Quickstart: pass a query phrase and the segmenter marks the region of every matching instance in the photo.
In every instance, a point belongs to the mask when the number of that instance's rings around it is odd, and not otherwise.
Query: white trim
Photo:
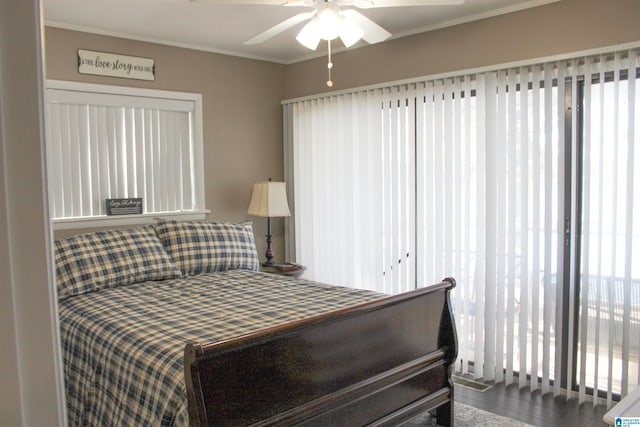
[[[62,80],[46,79],[46,89],[56,89],[68,91],[87,92],[93,92],[118,95],[147,97],[152,98],[166,98],[192,101],[201,103],[202,95],[198,93],[172,91],[121,86],[86,83]]]
[[[407,31],[396,33],[389,40],[432,31],[458,25],[494,17],[506,14],[520,11],[553,3],[561,1],[562,0],[532,0],[532,1],[520,4],[516,4],[501,8],[453,19],[436,24],[426,26]]]
[[[625,50],[640,48],[640,40],[632,42],[592,49],[529,59],[474,68],[458,70],[401,80],[384,82],[380,83],[352,88],[289,99],[281,101],[281,105],[293,103],[326,98],[347,94],[391,87],[421,83],[422,82],[459,76],[500,70],[504,69],[531,66],[544,63],[571,59],[586,56],[591,56]]]
[[[68,230],[73,229],[129,225],[148,224],[153,223],[153,218],[158,218],[173,219],[182,221],[195,220],[203,220],[211,212],[208,210],[201,211],[192,211],[158,212],[138,215],[100,216],[89,217],[53,219],[53,230]]]
[[[44,53],[42,43],[44,39],[40,1],[0,1],[0,131],[0,259],[0,312],[0,338],[4,346],[0,351],[0,362],[7,375],[1,375],[0,424],[18,426],[67,426],[62,357],[60,345],[51,230],[47,205],[46,168],[44,164]]]
[[[255,55],[234,51],[188,43],[184,43],[150,37],[140,36],[116,31],[112,31],[61,22],[59,21],[45,20],[45,26],[73,31],[82,32],[86,33],[137,41],[194,50],[243,58],[277,63],[287,65],[298,61],[287,61],[277,58],[259,55]]]
[[[174,217],[184,219],[203,219],[208,212],[205,208],[204,167],[203,152],[203,116],[202,95],[198,93],[182,92],[77,82],[58,80],[46,80],[46,97],[47,105],[56,103],[85,105],[94,103],[102,106],[107,105],[119,107],[150,108],[159,108],[177,112],[184,112],[191,115],[191,131],[193,135],[189,148],[191,168],[189,180],[193,179],[193,188],[191,189],[196,205],[177,205],[168,208],[194,208],[194,210],[169,213]],[[149,216],[164,216],[165,212],[149,212],[142,215],[135,215],[128,218],[115,218],[102,215],[78,217],[61,217],[52,219],[55,230],[82,228],[93,226],[103,226],[146,223],[150,222]],[[51,214],[56,216],[56,211]]]
[[[201,125],[194,125],[194,145],[192,153],[193,159],[193,164],[195,165],[194,178],[194,182],[195,182],[193,190],[196,200],[201,201],[202,205],[197,208],[203,208],[206,206],[205,199],[205,176],[204,153],[204,141],[203,130],[204,126],[203,117],[202,95],[199,95],[199,99],[195,102],[194,120]]]
[[[639,418],[640,410],[640,387],[637,387],[627,395],[608,411],[603,417],[604,422],[610,425],[614,425],[616,418],[620,417]]]
[[[47,88],[47,99],[48,103],[56,103],[86,105],[89,104],[105,106],[121,107],[144,108],[157,108],[183,112],[190,112],[194,110],[195,98],[190,100],[183,100],[167,97],[140,96],[113,94],[103,92],[91,91],[84,92],[80,91],[70,91],[52,88]]]

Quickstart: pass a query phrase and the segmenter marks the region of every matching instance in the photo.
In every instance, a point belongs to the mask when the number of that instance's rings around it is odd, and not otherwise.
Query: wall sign
[[[153,59],[100,52],[78,49],[78,73],[115,77],[144,80],[155,80],[155,65]]]
[[[123,215],[142,214],[142,198],[120,198],[118,199],[106,199],[106,205],[107,215]]]

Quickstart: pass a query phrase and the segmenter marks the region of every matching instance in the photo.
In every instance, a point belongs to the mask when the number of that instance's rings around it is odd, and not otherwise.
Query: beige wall
[[[640,40],[640,0],[563,0],[555,3],[446,28],[339,53],[333,56],[334,67],[332,71],[333,90],[337,90],[479,67],[584,50]],[[327,79],[326,58],[319,58],[287,66],[285,98],[289,99],[329,91],[325,83]]]
[[[230,221],[254,220],[257,244],[262,256],[265,250],[266,219],[249,217],[246,213],[253,183],[272,177],[275,181],[283,178],[282,115],[281,101],[284,88],[284,66],[268,62],[245,59],[193,50],[47,27],[45,33],[46,77],[52,79],[199,93],[203,95],[205,184],[206,208],[211,211],[210,219]],[[77,70],[77,48],[152,58],[155,60],[156,78],[153,82],[79,74]],[[283,221],[277,218],[274,222],[274,246],[276,257],[283,254]],[[56,237],[71,235],[73,231],[56,232]]]
[[[45,31],[47,78],[55,79],[202,93],[204,106],[204,145],[206,185],[206,206],[211,212],[209,219],[236,221],[245,219],[252,183],[268,178],[282,179],[283,171],[281,100],[327,92],[326,57],[289,65],[283,65],[155,44],[52,28]],[[551,4],[407,37],[380,44],[345,51],[334,55],[333,90],[355,87],[548,56],[640,41],[640,0],[564,0]],[[154,58],[156,66],[156,80],[152,82],[82,75],[77,72],[76,52],[79,48]],[[283,254],[283,220],[274,219],[274,247],[277,261]],[[262,257],[266,246],[262,237],[266,231],[265,219],[252,218],[255,225],[258,248]],[[66,231],[56,233],[57,238],[73,233]]]

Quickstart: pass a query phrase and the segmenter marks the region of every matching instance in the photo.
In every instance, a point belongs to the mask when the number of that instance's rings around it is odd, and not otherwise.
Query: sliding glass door
[[[582,162],[579,249],[579,291],[576,358],[577,382],[581,401],[589,393],[598,392],[610,402],[615,395],[625,394],[640,382],[638,359],[640,347],[640,90],[635,62],[629,57],[618,55],[613,59],[603,58],[599,61],[585,64],[585,77],[580,83],[581,125],[580,129]]]
[[[311,279],[393,293],[437,282],[450,275],[458,281],[453,300],[459,339],[458,372],[487,380],[502,381],[571,397],[604,396],[610,401],[640,383],[638,364],[640,328],[640,165],[640,101],[638,77],[640,50],[634,49],[614,54],[581,57],[336,94],[285,104],[285,130],[291,153],[295,211],[295,249],[298,261],[306,264]]]

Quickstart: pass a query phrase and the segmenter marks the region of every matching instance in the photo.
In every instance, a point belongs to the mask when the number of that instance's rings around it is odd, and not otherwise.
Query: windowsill
[[[153,223],[153,218],[159,218],[181,220],[203,220],[210,211],[206,210],[200,211],[188,211],[182,212],[178,211],[149,213],[130,215],[107,216],[107,215],[88,217],[62,218],[52,220],[54,230],[64,230],[128,225],[137,225]]]

